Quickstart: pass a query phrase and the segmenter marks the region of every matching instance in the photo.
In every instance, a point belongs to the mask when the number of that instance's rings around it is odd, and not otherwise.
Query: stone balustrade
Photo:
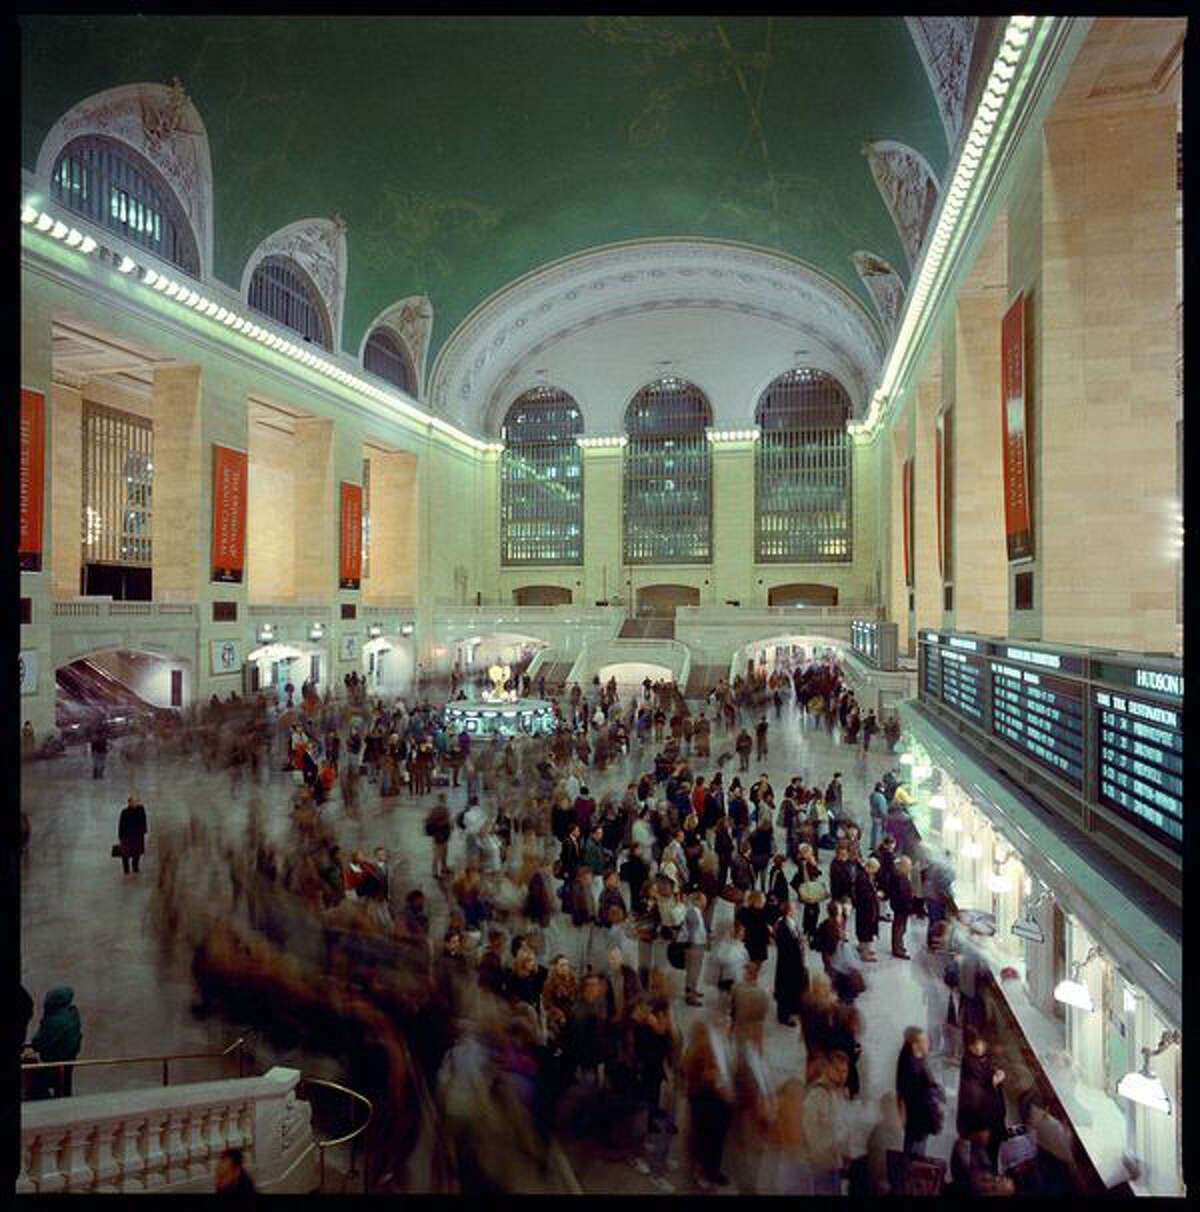
[[[188,1192],[213,1192],[216,1161],[225,1148],[241,1148],[260,1191],[309,1192],[317,1187],[318,1162],[307,1103],[296,1096],[300,1072],[277,1066],[261,1076],[23,1103],[22,1107],[21,1164],[17,1194]]]

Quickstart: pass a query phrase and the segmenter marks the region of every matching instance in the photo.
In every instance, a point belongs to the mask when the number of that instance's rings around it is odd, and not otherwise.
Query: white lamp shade
[[[1089,1012],[1094,1011],[1094,1004],[1090,993],[1086,986],[1076,981],[1070,980],[1065,980],[1058,983],[1054,991],[1054,999],[1069,1006]]]
[[[943,827],[944,831],[949,832],[959,832],[962,828],[962,822],[959,816],[955,815],[951,815],[945,819]]]
[[[1165,1113],[1170,1114],[1170,1102],[1160,1079],[1153,1075],[1148,1076],[1139,1072],[1129,1072],[1120,1080],[1117,1090],[1120,1095],[1135,1102]]]
[[[939,793],[935,793],[929,797],[929,805],[931,809],[938,810],[945,810],[947,805],[945,796]]]

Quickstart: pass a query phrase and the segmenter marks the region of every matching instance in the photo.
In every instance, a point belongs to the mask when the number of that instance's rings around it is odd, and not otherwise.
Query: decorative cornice
[[[623,242],[561,259],[518,279],[489,298],[465,319],[442,347],[431,373],[429,399],[435,411],[478,433],[485,430],[500,402],[497,392],[503,382],[507,392],[523,361],[558,339],[609,318],[660,309],[713,308],[775,318],[834,351],[861,407],[869,383],[876,379],[886,348],[879,326],[858,298],[835,280],[803,262],[748,245],[709,240],[679,238]]]

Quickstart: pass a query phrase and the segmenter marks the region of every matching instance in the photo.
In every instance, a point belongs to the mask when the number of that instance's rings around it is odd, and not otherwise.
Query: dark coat
[[[73,1002],[73,990],[69,987],[56,987],[48,992],[45,998],[42,1021],[30,1044],[43,1062],[72,1060],[78,1056],[81,1047],[82,1033],[80,1015]]]
[[[832,899],[836,900],[853,896],[855,880],[855,864],[850,860],[840,860],[835,858],[829,865],[829,885]]]
[[[799,930],[793,933],[782,917],[776,925],[774,934],[777,950],[774,993],[780,1017],[787,1017],[799,1013],[802,998],[809,986],[803,937]]]
[[[944,1092],[929,1070],[926,1059],[915,1057],[906,1044],[901,1050],[897,1063],[896,1082],[897,1098],[904,1108],[906,1128],[911,1136],[918,1139],[940,1133],[943,1122],[942,1107]]]
[[[901,872],[893,871],[890,894],[890,903],[894,914],[906,916],[912,914],[913,902],[913,892],[910,878]]]
[[[742,923],[745,931],[744,943],[750,959],[760,964],[766,961],[768,951],[769,931],[765,907],[756,909],[746,905],[737,910],[736,919]]]
[[[861,944],[871,943],[878,935],[879,904],[875,887],[865,869],[859,868],[854,890],[855,920],[856,937]]]
[[[118,824],[118,835],[123,851],[130,856],[144,854],[144,838],[148,831],[147,821],[144,806],[139,803],[122,809]]]
[[[964,1054],[961,1070],[956,1127],[960,1136],[965,1136],[976,1130],[987,1128],[995,1132],[1003,1131],[1006,1117],[1005,1101],[1001,1090],[993,1081],[994,1068],[989,1054],[978,1057],[968,1051]]]

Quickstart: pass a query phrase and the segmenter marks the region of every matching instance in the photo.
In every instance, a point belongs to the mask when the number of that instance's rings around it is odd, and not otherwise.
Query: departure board
[[[923,649],[925,658],[923,687],[926,694],[936,699],[940,699],[942,694],[942,666],[940,649],[938,645],[933,643],[925,643]]]
[[[1174,845],[1182,847],[1183,803],[1183,726],[1182,711],[1108,691],[1094,690],[1097,721],[1098,799]]]
[[[984,722],[983,686],[984,680],[980,660],[975,657],[970,657],[944,647],[940,653],[942,665],[942,701],[982,727]]]
[[[992,664],[992,728],[995,735],[1029,755],[1060,778],[1081,789],[1083,785],[1083,756],[1084,740],[1082,691],[1079,683],[1024,670],[995,660]]]

